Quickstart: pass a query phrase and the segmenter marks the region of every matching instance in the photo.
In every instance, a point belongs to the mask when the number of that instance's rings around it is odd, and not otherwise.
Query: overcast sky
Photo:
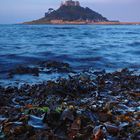
[[[0,22],[1,24],[6,23],[17,23],[37,19],[44,16],[44,14],[50,7],[55,9],[58,8],[61,2],[61,0],[0,0]],[[88,7],[100,13],[104,16],[108,18],[110,20],[131,21],[140,21],[140,0],[79,0],[82,6],[84,7]]]

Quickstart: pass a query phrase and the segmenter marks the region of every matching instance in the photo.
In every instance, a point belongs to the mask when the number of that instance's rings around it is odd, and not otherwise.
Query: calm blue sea
[[[127,25],[129,26],[121,25],[117,25],[113,26],[109,25],[0,25],[0,83],[1,83],[7,80],[5,74],[11,69],[19,65],[36,65],[39,61],[48,60],[54,60],[66,62],[70,64],[76,70],[81,70],[90,68],[97,69],[105,69],[111,71],[126,67],[138,70],[140,69],[140,26],[134,25]],[[19,76],[13,80],[19,81],[25,81]],[[8,78],[9,82],[14,79],[9,79]]]

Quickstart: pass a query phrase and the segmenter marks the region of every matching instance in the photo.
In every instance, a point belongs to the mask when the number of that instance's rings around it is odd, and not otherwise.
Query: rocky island
[[[29,22],[24,23],[27,24],[58,24],[65,24],[69,23],[78,24],[83,24],[97,22],[105,22],[109,21],[108,19],[104,17],[100,14],[94,11],[87,7],[85,8],[80,6],[80,2],[79,1],[75,1],[70,0],[63,2],[62,2],[60,6],[57,10],[52,9],[54,8],[49,8],[47,14],[46,12],[44,17],[37,20],[36,20]]]
[[[24,24],[87,24],[104,25],[140,25],[140,22],[119,22],[118,20],[112,21],[109,20],[105,17],[98,13],[87,7],[85,8],[81,6],[79,1],[67,0],[66,1],[61,3],[60,7],[56,10],[52,9],[54,8],[50,8],[49,7],[48,12],[45,13],[45,16],[39,19],[27,22],[22,23]]]

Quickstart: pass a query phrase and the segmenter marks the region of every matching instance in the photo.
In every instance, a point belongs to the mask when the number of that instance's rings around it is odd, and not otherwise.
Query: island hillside
[[[101,22],[107,22],[108,20],[108,19],[104,17],[100,14],[94,11],[87,7],[85,8],[80,6],[80,3],[77,1],[75,1],[69,0],[61,4],[61,6],[56,10],[54,10],[51,8],[50,7],[47,13],[46,12],[44,17],[37,20],[36,20],[29,22],[24,23],[27,24],[46,24],[53,23],[55,24],[60,23],[58,24],[62,23],[62,24],[67,22],[70,23],[84,23]]]

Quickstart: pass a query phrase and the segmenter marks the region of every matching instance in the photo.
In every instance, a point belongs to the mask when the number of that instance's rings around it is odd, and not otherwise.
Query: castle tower
[[[79,1],[67,0],[66,1],[61,3],[61,6],[64,6],[62,5],[67,6],[80,6],[80,5]]]
[[[75,1],[75,6],[80,6],[80,2],[79,1]]]

